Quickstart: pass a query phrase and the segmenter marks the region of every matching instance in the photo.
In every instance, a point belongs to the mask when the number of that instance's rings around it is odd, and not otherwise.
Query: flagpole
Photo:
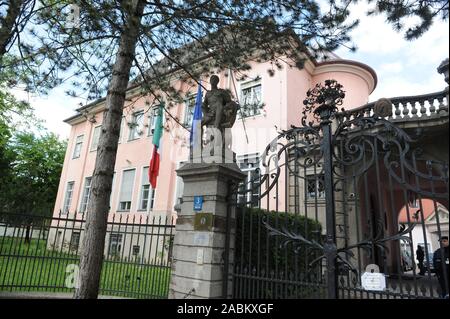
[[[231,68],[229,68],[229,72],[233,85],[236,97],[237,100],[239,105],[239,109],[243,126],[246,139],[248,145],[249,141],[246,129],[244,118],[240,105],[239,97],[237,91],[233,75]]]

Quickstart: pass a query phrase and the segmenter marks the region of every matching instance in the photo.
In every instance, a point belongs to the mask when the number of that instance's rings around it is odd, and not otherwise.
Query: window
[[[306,176],[305,182],[306,184],[306,198],[312,199],[317,198],[325,198],[324,181],[324,176],[325,175],[322,174],[318,175],[310,175]]]
[[[239,187],[238,202],[243,203],[250,203],[253,207],[258,206],[259,200],[260,173],[259,166],[259,156],[258,152],[253,154],[249,154],[237,157],[237,161],[238,165],[242,172],[247,175],[245,181],[241,183]]]
[[[96,151],[98,146],[101,130],[101,125],[94,128],[94,129],[91,146],[90,151]]]
[[[70,246],[69,249],[75,251],[77,251],[79,246],[80,238],[80,232],[73,232],[71,238],[70,242]]]
[[[176,188],[175,197],[175,201],[174,205],[177,205],[182,203],[182,200],[184,188],[184,183],[182,178],[178,176],[176,178]],[[181,162],[177,164],[177,168],[178,170],[181,166]]]
[[[243,84],[241,88],[241,98],[240,102],[241,106],[241,113],[240,111],[242,117],[249,117],[261,114],[261,112],[263,105],[261,95],[261,83],[258,81],[254,81]]]
[[[143,129],[144,111],[140,111],[133,114],[133,118],[132,121],[129,126],[130,126],[129,141],[134,140],[140,138],[140,137],[143,133]]]
[[[123,171],[121,189],[120,188],[119,201],[119,206],[118,210],[121,211],[129,211],[131,208],[132,195],[134,178],[135,176],[135,169],[130,169],[132,170],[127,170]]]
[[[155,107],[150,110],[148,117],[149,124],[148,127],[148,136],[149,136],[153,135],[156,123],[156,121],[158,113],[158,108]]]
[[[140,246],[138,245],[133,245],[133,249],[132,247],[133,251],[132,252],[133,256],[138,256],[140,252]]]
[[[115,189],[116,174],[114,171],[113,176],[112,183],[112,187],[109,203],[109,210],[111,210],[113,195],[114,197]]]
[[[64,214],[69,212],[70,207],[73,193],[74,183],[75,182],[72,181],[68,182],[66,189],[65,197],[63,207],[63,212]]]
[[[109,246],[108,253],[111,256],[115,256],[120,254],[122,245],[122,234],[117,234],[111,233],[110,236]]]
[[[56,239],[56,243],[52,244],[55,246],[56,249],[58,247],[61,241],[62,233],[62,231],[58,231],[57,234]],[[62,246],[62,243],[61,244]]]
[[[143,210],[148,211],[149,209],[152,210],[154,205],[154,194],[155,194],[154,190],[150,187],[149,181],[148,174],[149,167],[144,167],[142,173],[141,192],[140,199],[139,210]]]
[[[79,136],[77,136],[73,153],[73,159],[78,158],[80,157],[81,153],[83,138],[85,136],[81,135]]]
[[[118,143],[121,143],[123,133],[124,129],[125,117],[122,117],[120,127],[119,135],[119,139]]]
[[[419,208],[420,204],[419,206],[419,199],[415,198],[417,199],[412,200],[410,203],[410,207],[413,208]]]
[[[184,119],[183,121],[184,125],[190,127],[192,123],[194,110],[195,106],[196,96],[192,96],[185,100],[185,108]]]
[[[92,177],[86,177],[85,182],[85,184],[82,197],[80,208],[80,213],[82,213],[86,212],[86,211],[90,196],[91,185]]]

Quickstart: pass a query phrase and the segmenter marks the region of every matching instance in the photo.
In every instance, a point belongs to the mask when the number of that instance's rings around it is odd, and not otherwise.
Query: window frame
[[[91,190],[92,184],[92,176],[88,176],[90,177],[85,177],[84,185],[82,194],[80,202],[79,213],[83,213],[86,212],[90,197]],[[86,193],[86,184],[89,179],[89,183],[88,194],[87,194]],[[86,202],[84,202],[86,195],[87,195],[87,198]]]
[[[324,176],[323,172],[318,174],[307,174],[305,177],[305,199],[308,200],[325,200],[325,193]],[[314,179],[315,185],[315,190],[314,194],[317,194],[317,196],[311,196],[312,193],[309,190],[309,182],[313,181]],[[322,189],[324,190],[320,190],[320,180],[322,183]]]
[[[93,129],[92,139],[90,148],[90,152],[94,152],[97,151],[99,142],[99,140],[101,133],[101,129],[102,125],[101,124],[96,126]],[[96,139],[96,132],[98,129],[98,136]],[[94,146],[95,144],[95,148]]]
[[[190,127],[192,125],[192,121],[194,114],[196,98],[196,94],[189,94],[184,100],[184,108],[183,119],[183,123],[186,127]],[[192,104],[189,103],[192,102]]]
[[[261,159],[259,152],[251,153],[240,155],[236,157],[236,162],[242,172],[247,175],[244,182],[240,183],[240,188],[243,186],[247,197],[244,202],[253,205],[259,201],[259,192],[254,194],[252,190],[252,186],[249,181],[253,180],[252,178],[252,173],[258,169],[260,169]],[[244,195],[238,194],[238,202],[242,201]],[[241,165],[246,163],[248,164],[252,163],[255,165],[251,167],[250,166],[244,167]],[[253,188],[260,189],[253,185]],[[261,176],[261,170],[258,175]]]
[[[124,133],[124,129],[126,120],[126,117],[124,116],[122,116],[119,130],[119,138],[118,143],[121,143],[123,138]]]
[[[69,212],[72,201],[75,182],[76,181],[68,181],[66,184],[65,194],[63,202],[63,205],[62,214],[68,214]],[[71,187],[70,192],[70,196],[68,196],[69,186],[70,185]]]
[[[148,125],[147,136],[153,136],[155,127],[156,127],[156,121],[158,114],[158,106],[160,105],[155,105],[150,108],[149,114],[147,117],[148,121]]]
[[[139,244],[136,244],[132,245],[132,255],[133,257],[137,257],[140,256],[141,248]],[[136,249],[137,247],[137,251],[136,253]]]
[[[129,142],[132,141],[140,139],[144,133],[144,110],[138,110],[132,114],[132,122],[128,125],[129,129],[128,140]],[[140,126],[140,133],[137,131]],[[141,122],[140,124],[138,120]],[[139,119],[137,117],[139,116]]]
[[[259,79],[252,80],[241,84],[239,94],[241,109],[238,113],[238,118],[248,118],[263,115],[263,105],[264,107],[263,98],[263,88],[262,81],[259,77]],[[249,115],[246,111],[248,108],[246,103],[244,103],[244,90],[251,90],[252,94],[252,101],[254,98],[253,88],[259,87],[259,101],[252,109],[254,113]]]
[[[114,233],[110,233],[108,247],[108,256],[116,256],[120,255],[122,249],[123,239],[123,234],[115,232]],[[111,251],[114,243],[115,245],[115,251],[113,254]],[[113,239],[113,238],[115,238],[114,242]],[[117,247],[119,247],[118,251],[117,248]]]
[[[73,231],[71,235],[71,237],[69,245],[69,250],[74,251],[78,251],[81,237],[81,232],[79,231]],[[76,244],[76,247],[74,247],[74,238],[76,238],[77,238]],[[76,236],[74,237],[75,233],[78,237],[78,238]]]
[[[136,177],[136,168],[129,168],[122,170],[120,187],[119,191],[117,212],[131,212],[131,210],[133,203],[133,192],[135,187]],[[123,189],[123,187],[124,175],[126,171],[134,171],[134,172],[131,190],[131,196],[130,201],[121,201],[121,196]],[[130,204],[125,204],[125,208],[121,208],[122,203],[128,203]]]
[[[147,212],[152,211],[154,207],[155,193],[156,190],[152,188],[148,179],[145,179],[146,183],[143,183],[145,176],[145,168],[149,169],[149,166],[143,166],[141,172],[141,180],[139,196],[138,211],[143,211]],[[144,198],[144,187],[145,187],[148,186],[148,194],[147,198]],[[142,207],[145,200],[146,202],[147,207],[146,208]]]
[[[81,157],[81,154],[84,137],[84,134],[80,134],[82,135],[78,135],[75,140],[75,143],[72,155],[72,159],[76,159]],[[77,152],[77,148],[79,144],[80,146],[78,151],[78,155]],[[78,140],[81,136],[81,141],[78,141]],[[77,153],[77,156],[76,155]]]

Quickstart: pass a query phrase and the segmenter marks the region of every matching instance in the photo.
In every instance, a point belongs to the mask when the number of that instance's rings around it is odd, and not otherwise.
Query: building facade
[[[228,72],[219,73],[219,87],[230,90],[234,99],[241,105],[236,122],[232,130],[233,142],[233,150],[236,154],[239,167],[248,174],[248,179],[252,178],[258,165],[258,159],[269,142],[276,136],[278,131],[300,124],[303,108],[302,102],[308,90],[327,79],[334,79],[343,85],[346,92],[343,108],[350,109],[366,104],[370,94],[376,86],[377,78],[374,70],[362,63],[337,58],[324,62],[318,62],[310,58],[301,70],[289,66],[287,62],[280,62],[282,67],[273,74],[267,71],[273,68],[271,62],[252,63],[252,68],[246,74],[245,80],[238,81],[235,74]],[[111,216],[117,214],[129,216],[171,216],[175,214],[174,207],[182,194],[183,186],[175,171],[183,161],[188,160],[189,144],[189,131],[191,124],[197,86],[192,86],[174,77],[173,85],[184,92],[185,102],[181,104],[174,104],[169,110],[172,116],[179,119],[185,129],[165,115],[165,130],[163,134],[161,164],[156,190],[150,187],[148,179],[148,169],[153,147],[152,142],[156,105],[152,99],[139,93],[139,89],[130,89],[127,104],[124,109],[115,168],[110,208]],[[86,212],[105,104],[104,99],[76,109],[76,114],[64,122],[72,126],[54,210],[54,215],[81,214]],[[279,197],[277,205],[286,209],[289,204]],[[208,79],[204,78],[202,83],[209,90]]]

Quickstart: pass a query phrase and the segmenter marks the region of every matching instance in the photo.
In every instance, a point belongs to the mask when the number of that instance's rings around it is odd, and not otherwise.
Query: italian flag
[[[149,170],[149,181],[153,190],[156,188],[157,178],[159,174],[159,170],[161,155],[162,140],[163,128],[163,105],[160,105],[158,111],[153,135],[153,139],[152,141],[154,146],[152,156],[150,161]]]

